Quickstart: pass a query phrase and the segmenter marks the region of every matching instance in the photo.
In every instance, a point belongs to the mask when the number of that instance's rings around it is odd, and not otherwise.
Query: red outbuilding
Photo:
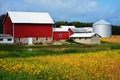
[[[4,25],[4,34],[9,34],[13,36],[15,43],[21,42],[22,43],[28,43],[30,44],[38,42],[52,42],[53,38],[53,26],[54,22],[48,13],[31,12],[8,12],[6,15],[6,16],[3,23]]]
[[[69,36],[71,36],[74,32],[70,29],[73,28],[73,29],[77,27],[73,26],[62,26],[64,25],[60,26],[60,28],[62,28],[64,30],[68,30],[69,32]]]
[[[71,37],[69,36],[73,34],[70,32],[73,32],[68,29],[72,28],[75,28],[75,26],[65,26],[61,25],[60,28],[54,28],[53,31],[54,36],[53,34],[53,40],[67,40]]]
[[[53,28],[53,37],[54,35],[53,40],[68,40],[69,38],[69,31],[67,29],[57,28]]]

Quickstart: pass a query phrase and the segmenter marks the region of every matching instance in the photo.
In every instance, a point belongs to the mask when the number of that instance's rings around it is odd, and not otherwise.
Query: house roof
[[[87,37],[91,37],[97,34],[95,33],[75,33],[69,37],[74,38],[78,38]]]
[[[69,28],[75,33],[79,32],[80,33],[87,32],[87,30],[83,28]]]
[[[13,37],[11,35],[5,34],[0,34],[0,37]]]
[[[106,24],[111,25],[110,23],[102,19],[93,24],[94,25],[102,24]]]
[[[54,24],[54,22],[48,13],[32,12],[16,12],[8,11],[8,14],[11,19],[12,22],[15,23],[29,23],[42,24]]]
[[[67,29],[59,28],[53,28],[53,31],[56,32],[68,32],[68,30]]]
[[[75,26],[62,26],[64,25],[60,26],[60,28],[68,30],[70,28],[75,28]]]

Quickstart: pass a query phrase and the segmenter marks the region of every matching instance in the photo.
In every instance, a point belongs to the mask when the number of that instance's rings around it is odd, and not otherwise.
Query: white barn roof
[[[87,30],[83,28],[69,28],[75,33],[83,33],[87,32]]]
[[[53,28],[53,31],[56,32],[68,32],[68,30],[67,29],[59,28]]]
[[[97,33],[75,33],[69,37],[74,38],[81,38],[84,37],[82,38],[87,37],[91,37],[95,35]]]
[[[75,28],[75,26],[60,26],[60,28],[68,30],[70,28]]]
[[[94,25],[104,24],[111,25],[110,23],[102,19],[101,20],[93,24]]]
[[[88,32],[93,32],[93,28],[91,27],[82,27]]]
[[[12,22],[15,23],[29,23],[42,24],[54,24],[54,22],[48,13],[32,12],[16,12],[8,11],[8,15],[10,16]]]

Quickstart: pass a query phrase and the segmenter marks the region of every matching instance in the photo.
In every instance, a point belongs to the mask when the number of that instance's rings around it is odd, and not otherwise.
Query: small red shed
[[[69,38],[69,31],[67,29],[57,28],[53,28],[53,37],[54,35],[53,40],[68,40]]]
[[[54,22],[48,13],[31,12],[13,12],[9,11],[11,12],[7,12],[6,18],[5,18],[3,23],[4,25],[4,34],[9,34],[13,36],[15,42],[29,43],[29,40],[33,39],[32,40],[33,43],[38,42],[44,42],[49,41],[47,42],[52,42],[53,38],[53,26]]]

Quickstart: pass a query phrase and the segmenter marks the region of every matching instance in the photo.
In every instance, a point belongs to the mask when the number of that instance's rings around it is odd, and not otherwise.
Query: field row
[[[78,54],[80,53],[75,54],[71,54],[57,55],[51,55],[35,57],[21,58],[1,58],[0,61],[0,70],[3,71],[10,72],[11,74],[13,73],[15,74],[26,73],[30,75],[35,76],[38,80],[38,78],[44,80],[120,80],[120,50],[110,50],[106,51],[100,51],[93,53],[84,53]]]

